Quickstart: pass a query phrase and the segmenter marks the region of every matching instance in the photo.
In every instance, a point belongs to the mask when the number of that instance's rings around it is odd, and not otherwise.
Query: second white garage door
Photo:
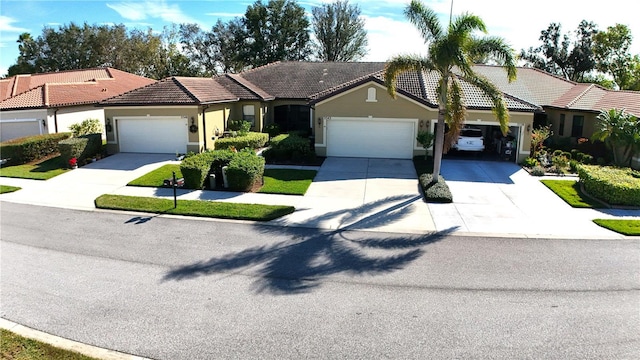
[[[415,141],[415,135],[416,121],[404,119],[346,118],[329,118],[327,122],[326,144],[328,156],[386,158],[411,159],[413,155],[413,149]]]
[[[120,152],[157,153],[186,153],[188,138],[188,127],[186,118],[145,118],[143,119],[117,119]]]

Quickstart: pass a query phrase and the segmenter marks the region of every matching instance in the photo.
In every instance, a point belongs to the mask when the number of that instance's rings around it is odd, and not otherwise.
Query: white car
[[[483,135],[481,129],[470,128],[466,128],[461,130],[458,139],[456,143],[451,147],[460,151],[484,151],[485,148]]]

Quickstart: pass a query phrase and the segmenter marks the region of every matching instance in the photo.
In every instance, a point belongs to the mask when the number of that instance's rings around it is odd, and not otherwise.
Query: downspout
[[[205,110],[209,107],[208,104],[205,108],[204,106],[202,110],[203,128],[204,144],[204,149],[206,152],[207,148],[207,139],[206,122],[206,115]]]
[[[54,123],[55,133],[58,133],[58,124],[57,113],[59,109],[57,107],[54,111]]]

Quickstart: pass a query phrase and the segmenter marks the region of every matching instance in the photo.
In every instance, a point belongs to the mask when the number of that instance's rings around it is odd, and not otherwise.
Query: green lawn
[[[569,180],[539,180],[547,187],[571,206],[577,208],[601,208],[605,206],[603,204],[585,195],[582,191],[578,182]]]
[[[0,185],[0,194],[13,192],[22,189],[19,187],[17,187],[5,185]]]
[[[264,173],[264,184],[258,192],[262,193],[296,195],[304,195],[318,171],[312,170],[278,169],[266,169]]]
[[[180,164],[167,164],[136,179],[127,184],[131,186],[156,187],[162,187],[165,179],[172,178],[172,172],[176,172],[176,178],[181,178],[182,174],[180,170]]]
[[[629,236],[640,236],[640,220],[634,220],[612,219],[595,219],[594,222],[598,225],[613,231]]]
[[[291,206],[265,205],[255,204],[244,204],[220,202],[195,200],[178,200],[178,206],[174,209],[174,203],[172,199],[113,195],[102,195],[95,200],[95,204],[97,208],[148,212],[155,213],[231,219],[262,221],[269,221],[294,212],[295,208]]]
[[[4,329],[0,329],[0,358],[10,360],[48,360],[53,359],[76,360],[90,360],[95,359],[78,353],[58,348],[51,345],[34,340],[26,338]]]
[[[5,177],[21,178],[41,180],[46,180],[61,174],[69,170],[66,164],[62,160],[60,156],[57,156],[44,161],[27,164],[10,166],[4,166],[0,168],[0,176]]]

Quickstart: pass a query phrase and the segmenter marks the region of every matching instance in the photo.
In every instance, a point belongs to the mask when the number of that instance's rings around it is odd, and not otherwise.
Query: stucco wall
[[[122,117],[134,117],[138,116],[143,117],[147,116],[152,117],[173,116],[186,117],[190,126],[192,117],[200,130],[195,133],[190,133],[187,128],[188,137],[187,151],[200,152],[204,147],[202,131],[202,122],[200,109],[196,106],[175,106],[173,107],[151,107],[111,108],[109,107],[105,108],[105,117],[113,126],[115,118]],[[107,151],[110,153],[116,153],[120,151],[118,145],[115,141],[115,127],[111,132],[107,132]]]
[[[69,126],[73,124],[81,122],[88,119],[98,119],[104,129],[105,120],[104,111],[102,108],[98,108],[94,106],[80,106],[76,107],[72,107],[62,108],[57,111],[57,118],[58,132],[70,132]],[[54,126],[48,126],[50,133],[54,133]],[[52,116],[54,111],[50,109],[49,112]]]
[[[206,126],[202,129],[203,143],[206,144],[205,149],[214,149],[214,138],[217,132],[220,137],[224,130],[230,111],[230,107],[226,105],[214,105],[208,107],[205,111]]]
[[[571,141],[575,143],[577,141],[577,137],[571,137],[572,128],[574,115],[584,116],[584,122],[583,131],[581,137],[590,138],[594,132],[596,120],[598,114],[590,112],[573,111],[561,109],[551,109],[549,108],[544,110],[547,114],[548,121],[551,125],[551,129],[553,132],[552,138],[557,140],[562,137],[567,138],[571,138]],[[563,135],[560,135],[560,122],[561,114],[565,114],[565,122]]]
[[[428,108],[418,103],[401,96],[394,99],[386,92],[386,88],[374,83],[370,83],[321,102],[315,105],[314,118],[314,131],[317,145],[324,143],[324,132],[323,130],[324,122],[318,120],[327,117],[364,117],[387,118],[419,119],[419,130],[424,130],[428,129],[428,121],[437,118],[437,109]],[[369,88],[375,88],[376,92],[375,101],[367,101]],[[416,147],[420,145],[416,141]]]

